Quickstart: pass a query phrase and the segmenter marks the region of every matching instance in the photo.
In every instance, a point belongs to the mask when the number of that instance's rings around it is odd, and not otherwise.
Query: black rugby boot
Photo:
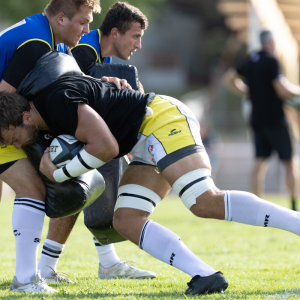
[[[213,294],[211,293],[221,293],[227,289],[228,285],[228,283],[222,272],[218,272],[214,274],[206,277],[201,277],[198,275],[194,276],[191,281],[186,284],[190,287],[186,290],[185,294],[188,295]]]

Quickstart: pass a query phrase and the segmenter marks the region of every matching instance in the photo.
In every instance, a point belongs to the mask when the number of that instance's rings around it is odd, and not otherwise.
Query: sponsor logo
[[[7,145],[3,145],[2,144],[1,149],[7,148]]]
[[[154,145],[150,145],[148,148],[149,153],[152,154],[154,150]]]
[[[16,230],[14,230],[14,235],[16,236],[20,236],[22,234]]]
[[[265,217],[264,226],[265,227],[269,226],[268,225],[270,215],[266,215]]]
[[[50,146],[50,152],[54,152],[54,153],[58,150],[56,149],[60,147],[57,145],[54,145]]]
[[[174,130],[171,130],[169,135],[167,136],[171,136],[177,134],[181,132],[181,130],[177,131],[175,130],[177,129],[172,129]]]
[[[48,133],[47,132],[44,136],[44,138],[48,140],[52,138],[52,135]]]
[[[35,238],[34,241],[34,243],[40,243],[40,239],[39,238]]]
[[[172,266],[173,265],[173,261],[176,254],[174,253],[172,253],[170,259],[170,265]]]

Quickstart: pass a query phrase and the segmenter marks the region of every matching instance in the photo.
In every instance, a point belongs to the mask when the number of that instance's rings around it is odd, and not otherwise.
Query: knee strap
[[[215,188],[215,185],[211,177],[211,171],[208,169],[202,168],[204,169],[198,169],[190,172],[184,175],[175,181],[172,187],[175,192],[181,199],[184,204],[189,210],[192,205],[196,204],[196,198],[203,194],[205,192],[210,189]]]
[[[159,203],[161,199],[156,193],[149,189],[139,185],[132,184],[128,184],[120,187],[118,191],[118,199],[115,206],[115,212],[119,208],[132,208],[141,210],[149,212],[150,214],[153,213],[154,209]]]

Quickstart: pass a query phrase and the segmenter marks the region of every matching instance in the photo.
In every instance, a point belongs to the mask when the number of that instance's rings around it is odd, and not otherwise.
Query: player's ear
[[[119,32],[118,28],[115,27],[111,29],[111,33],[110,33],[113,38],[116,39],[118,37],[119,33]]]
[[[60,13],[56,15],[56,20],[59,25],[64,26],[65,20],[67,18],[65,14],[62,12],[60,12]]]
[[[32,122],[32,117],[29,111],[25,111],[22,113],[23,117],[23,123],[27,125],[31,124]]]

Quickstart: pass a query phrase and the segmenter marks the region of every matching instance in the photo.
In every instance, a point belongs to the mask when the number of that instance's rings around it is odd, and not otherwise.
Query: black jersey
[[[144,94],[137,91],[128,89],[118,90],[114,84],[102,82],[96,79],[82,76],[64,75],[52,84],[40,92],[40,93],[33,101],[35,107],[50,129],[51,133],[55,136],[63,134],[69,134],[74,136],[78,125],[78,107],[79,103],[86,103],[96,111],[104,120],[117,141],[119,146],[119,153],[118,158],[130,152],[137,141],[138,132],[142,123],[147,104],[154,98],[155,93]]]
[[[252,105],[251,125],[255,128],[276,128],[286,124],[284,112],[282,107],[283,102],[277,95],[272,83],[276,79],[282,75],[281,69],[278,61],[274,56],[269,53],[264,51],[260,51],[249,56],[237,69],[238,73],[243,76],[249,88],[250,98]]]

